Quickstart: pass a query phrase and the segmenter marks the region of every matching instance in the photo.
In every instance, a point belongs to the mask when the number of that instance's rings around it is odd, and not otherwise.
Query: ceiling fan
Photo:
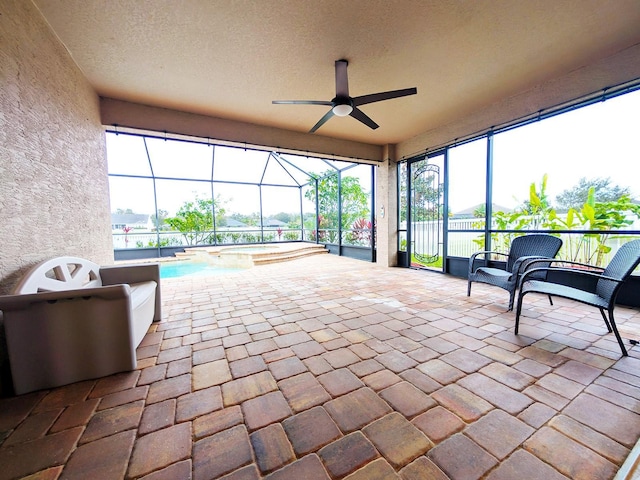
[[[367,104],[415,94],[417,93],[417,88],[410,88],[364,95],[356,97],[349,96],[347,68],[348,64],[347,60],[342,59],[335,62],[336,96],[330,101],[300,100],[275,100],[271,102],[274,104],[288,104],[321,105],[330,106],[331,108],[311,129],[308,133],[313,133],[331,118],[335,115],[343,117],[349,115],[366,125],[372,129],[377,129],[379,125],[357,107]]]

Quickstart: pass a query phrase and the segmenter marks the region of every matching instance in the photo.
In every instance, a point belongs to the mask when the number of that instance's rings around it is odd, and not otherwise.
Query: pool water
[[[212,266],[207,263],[199,263],[184,261],[177,261],[175,262],[164,262],[160,264],[160,278],[174,278],[186,276],[205,276],[222,275],[243,270],[239,268],[225,268]]]

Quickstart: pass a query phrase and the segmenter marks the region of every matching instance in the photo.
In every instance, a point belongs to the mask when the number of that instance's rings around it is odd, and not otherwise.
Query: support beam
[[[376,208],[377,246],[376,263],[382,266],[390,267],[397,265],[398,226],[397,221],[397,170],[395,145],[384,145],[383,150],[383,162],[377,167],[376,194]]]

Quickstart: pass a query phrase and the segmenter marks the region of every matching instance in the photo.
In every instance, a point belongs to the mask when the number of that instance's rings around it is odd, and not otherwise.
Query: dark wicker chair
[[[530,261],[542,259],[553,259],[561,248],[563,242],[560,238],[546,234],[531,234],[517,237],[512,240],[509,253],[507,254],[499,252],[487,251],[476,252],[469,258],[468,283],[467,296],[470,296],[472,282],[480,282],[496,286],[508,291],[510,295],[508,311],[513,310],[514,300],[519,278],[526,269]],[[488,255],[493,255],[506,258],[506,268],[504,269],[486,266]],[[475,268],[476,258],[481,255],[485,255],[485,265]]]
[[[521,277],[516,313],[515,334],[518,332],[523,297],[528,293],[538,293],[570,299],[599,308],[609,333],[613,331],[619,344],[623,356],[627,356],[627,352],[619,333],[614,318],[615,300],[621,286],[634,270],[640,262],[640,240],[635,240],[623,245],[616,253],[605,269],[575,262],[561,261],[551,261],[551,265],[537,268],[534,262],[530,265],[530,269]],[[535,278],[535,274],[545,274],[551,271],[568,272],[580,279],[596,279],[595,290],[590,291],[542,280]],[[566,267],[554,267],[553,263],[562,263]],[[605,309],[608,313],[608,319],[606,314]]]

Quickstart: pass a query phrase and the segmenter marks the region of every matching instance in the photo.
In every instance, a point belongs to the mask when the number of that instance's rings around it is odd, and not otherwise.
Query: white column
[[[397,166],[395,156],[395,145],[385,145],[383,149],[383,162],[377,167],[376,176],[376,215],[377,237],[377,251],[376,264],[389,267],[397,265],[397,175]]]

